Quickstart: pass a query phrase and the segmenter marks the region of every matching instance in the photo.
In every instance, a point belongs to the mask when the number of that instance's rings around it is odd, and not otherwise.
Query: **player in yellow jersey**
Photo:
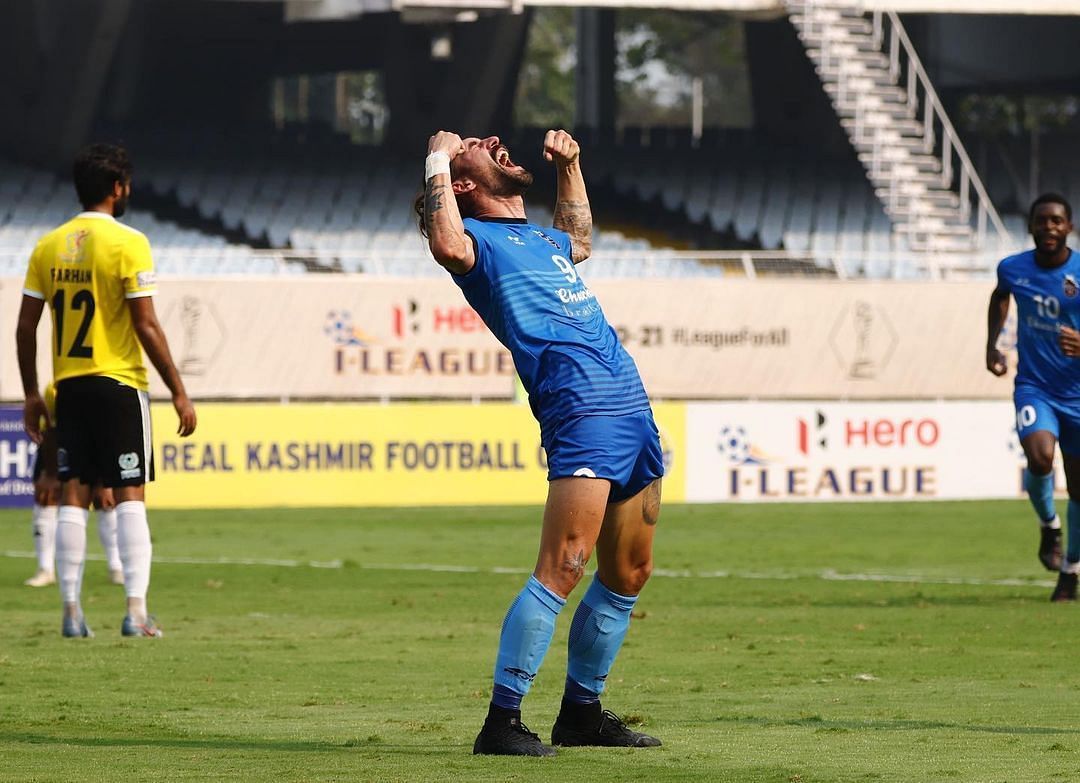
[[[32,529],[37,565],[35,574],[23,582],[25,586],[40,587],[55,584],[55,541],[60,495],[60,484],[57,472],[57,454],[56,433],[51,423],[55,418],[56,387],[54,383],[48,383],[43,395],[49,419],[41,422],[42,440],[35,455],[33,471],[34,501],[32,512]],[[97,485],[94,490],[94,503],[98,534],[105,556],[110,579],[115,584],[123,585],[123,569],[116,541],[116,505],[111,490]]]
[[[17,353],[25,396],[24,425],[32,440],[41,443],[40,421],[47,409],[38,388],[36,330],[45,305],[49,306],[53,322],[52,355],[57,394],[56,415],[58,473],[62,486],[56,538],[57,576],[64,606],[63,636],[91,637],[79,603],[86,546],[86,523],[94,484],[112,488],[117,504],[117,540],[123,565],[127,607],[121,630],[125,636],[161,636],[145,605],[152,557],[145,505],[145,483],[154,479],[147,374],[142,355],[144,349],[171,393],[181,436],[189,436],[196,427],[196,413],[173,361],[152,301],[156,288],[153,262],[147,237],[115,220],[125,209],[130,196],[132,168],[125,148],[98,144],[82,149],[73,165],[73,182],[84,211],[40,239],[29,262],[17,327]]]

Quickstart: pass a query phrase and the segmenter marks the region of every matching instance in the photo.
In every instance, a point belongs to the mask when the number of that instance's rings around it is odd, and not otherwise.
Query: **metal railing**
[[[957,276],[990,279],[997,259],[986,251],[940,254],[917,252],[898,243],[891,248],[874,250],[835,249],[806,251],[766,250],[597,251],[582,270],[588,280],[639,277],[707,277],[728,276],[754,278],[777,277],[833,279],[838,280],[865,278],[943,279]],[[283,249],[253,249],[242,258],[225,259],[210,249],[169,247],[154,251],[161,277],[296,276],[297,280],[317,278],[326,275],[361,274],[375,277],[390,276],[438,277],[445,274],[435,261],[421,252],[379,253],[348,250],[330,252]],[[25,248],[0,247],[0,279],[20,279],[25,273],[28,254]]]
[[[872,14],[872,35],[875,46],[884,53],[883,44],[888,37],[887,57],[890,76],[900,86],[902,71],[908,115],[915,120],[922,110],[923,151],[929,154],[935,154],[941,165],[941,181],[944,187],[951,189],[954,178],[954,155],[959,164],[959,213],[962,224],[970,224],[973,189],[977,204],[976,229],[976,246],[986,247],[988,222],[994,227],[999,243],[1008,242],[1009,235],[945,110],[896,12],[875,10]],[[940,149],[937,144],[936,126],[940,127]]]
[[[901,90],[904,111],[919,129],[912,134],[922,139],[921,152],[938,163],[935,168],[940,190],[952,192],[954,179],[959,175],[957,203],[954,208],[961,225],[970,227],[973,196],[976,203],[975,248],[988,248],[988,228],[993,227],[999,247],[1008,241],[1009,235],[926,73],[899,18],[894,12],[875,10],[871,14],[870,37],[874,50],[880,54],[893,85]],[[840,0],[786,0],[789,12],[802,14],[805,33],[815,40],[820,52],[820,65],[824,76],[832,73],[836,87],[836,103],[853,115],[852,138],[870,148],[869,173],[875,182],[883,183],[887,190],[886,207],[895,215],[914,199],[931,197],[925,194],[903,193],[903,186],[909,179],[911,166],[919,167],[918,162],[904,157],[891,158],[884,151],[898,133],[895,128],[869,122],[868,118],[887,110],[883,101],[873,106],[867,96],[868,84],[874,80],[861,66],[847,64],[850,54],[851,36],[836,33],[843,9],[863,13],[863,3]]]

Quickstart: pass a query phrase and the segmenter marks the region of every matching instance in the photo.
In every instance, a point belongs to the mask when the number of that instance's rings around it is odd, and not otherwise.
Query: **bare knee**
[[[1034,451],[1028,455],[1028,470],[1032,473],[1039,476],[1044,476],[1050,474],[1053,469],[1053,451],[1041,451]]]
[[[1049,432],[1035,432],[1022,442],[1027,462],[1028,471],[1038,476],[1044,476],[1050,474],[1053,470],[1053,464],[1056,448],[1056,440]]]
[[[624,565],[614,573],[608,574],[601,568],[600,579],[606,587],[616,593],[629,596],[638,595],[643,589],[651,575],[653,567],[652,559],[649,558],[638,562]]]
[[[587,550],[573,541],[569,541],[556,553],[541,553],[534,574],[539,581],[551,590],[564,598],[568,597],[583,578],[589,557]]]

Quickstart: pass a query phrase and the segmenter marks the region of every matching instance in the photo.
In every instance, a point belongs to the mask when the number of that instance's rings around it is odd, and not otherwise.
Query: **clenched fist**
[[[995,347],[987,350],[986,361],[987,369],[993,374],[999,377],[1005,375],[1007,371],[1007,364],[1005,356],[1002,352]]]
[[[463,141],[459,135],[451,132],[441,130],[429,138],[428,153],[439,152],[445,152],[451,160],[465,151]]]
[[[1062,325],[1059,330],[1059,336],[1058,341],[1062,351],[1067,357],[1074,358],[1080,357],[1080,332],[1070,327]]]
[[[545,134],[544,143],[544,159],[559,166],[566,166],[576,162],[580,153],[580,146],[566,130],[550,130]]]

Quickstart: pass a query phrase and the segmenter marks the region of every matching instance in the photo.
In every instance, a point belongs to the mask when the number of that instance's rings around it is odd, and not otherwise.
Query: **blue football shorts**
[[[1021,441],[1035,431],[1048,431],[1058,440],[1063,454],[1074,456],[1080,455],[1080,401],[1060,400],[1032,386],[1017,386],[1014,392],[1017,431]]]
[[[632,497],[664,474],[663,454],[657,429],[651,411],[645,410],[630,414],[611,416],[599,415],[574,417],[554,427],[544,443],[548,464],[548,480],[578,476],[607,479],[612,483],[608,502],[617,502]]]

